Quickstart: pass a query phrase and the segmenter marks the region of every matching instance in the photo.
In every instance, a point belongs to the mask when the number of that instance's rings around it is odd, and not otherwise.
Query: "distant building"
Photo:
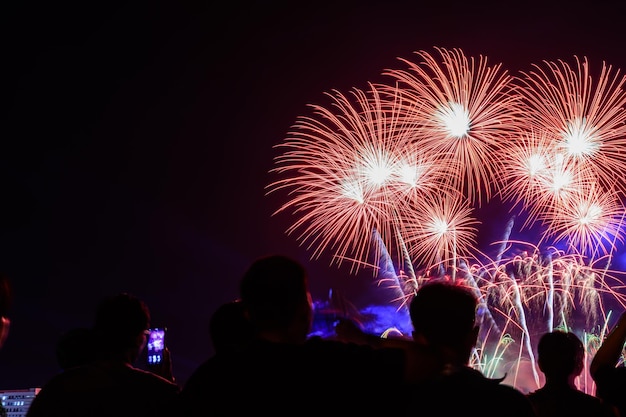
[[[7,417],[25,417],[28,409],[33,399],[39,392],[41,388],[30,388],[32,389],[12,390],[0,390],[0,402],[7,412]]]

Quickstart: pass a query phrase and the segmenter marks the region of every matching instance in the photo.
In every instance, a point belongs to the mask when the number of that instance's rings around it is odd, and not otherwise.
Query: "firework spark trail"
[[[461,260],[458,267],[464,272],[464,277],[477,298],[479,300],[480,306],[477,313],[480,317],[481,322],[487,319],[487,323],[486,327],[493,330],[500,337],[502,333],[488,306],[486,299],[479,286],[473,274],[465,261]]]
[[[554,274],[552,259],[552,254],[548,253],[546,256],[548,261],[547,266],[548,288],[546,295],[545,308],[547,312],[546,322],[547,326],[547,331],[552,333],[554,326],[554,294],[555,290],[554,281]]]
[[[508,248],[510,244],[509,240],[515,223],[516,216],[511,216],[508,221],[504,230],[503,236],[501,240],[493,243],[498,244],[498,248],[496,258],[491,264],[493,269],[497,270],[502,261],[502,259]],[[496,275],[487,273],[491,270],[487,267],[485,267],[480,274],[480,279],[485,281],[485,276],[488,275],[487,279],[489,283],[493,283],[493,279]]]
[[[511,280],[511,286],[513,290],[513,306],[515,307],[517,316],[519,319],[518,321],[521,326],[523,331],[522,335],[523,343],[530,360],[534,379],[536,384],[539,385],[539,376],[537,372],[533,349],[532,348],[530,334],[527,324],[525,311],[522,302],[519,286],[514,276],[508,276]]]
[[[536,247],[535,252],[512,258],[497,268],[491,263],[489,272],[497,275],[500,279],[495,281],[490,278],[480,280],[480,287],[488,302],[491,311],[500,311],[505,321],[502,332],[498,333],[489,328],[487,323],[486,334],[495,339],[497,343],[489,342],[494,350],[490,355],[494,357],[502,357],[504,352],[498,353],[501,346],[511,346],[511,340],[505,333],[508,326],[514,316],[516,328],[520,329],[520,334],[514,337],[522,340],[523,352],[528,351],[528,346],[532,346],[532,335],[552,330],[553,328],[566,326],[568,318],[577,311],[573,306],[576,295],[578,309],[592,322],[596,322],[602,317],[597,317],[595,310],[603,310],[603,302],[596,289],[598,285],[610,291],[610,286],[594,277],[606,273],[605,277],[610,277],[610,273],[601,269],[596,271],[593,266],[584,264],[581,256],[574,256],[557,251],[548,251],[544,258],[538,255]],[[483,340],[483,354],[487,356],[487,341]],[[530,363],[535,364],[529,350],[526,358]],[[527,322],[528,313],[533,315],[532,323]],[[491,362],[488,368],[490,372],[494,371]],[[551,312],[554,308],[558,308],[558,314]],[[555,317],[559,317],[560,323],[555,323]],[[496,294],[487,296],[494,289]],[[521,362],[523,357],[519,357],[516,363]],[[534,325],[532,330],[528,324]],[[535,306],[541,307],[536,311]]]
[[[505,228],[503,236],[497,252],[496,262],[496,266],[499,265],[506,250],[507,244],[508,246],[508,241],[511,235],[512,230],[515,223],[516,216],[511,216]]]
[[[498,342],[492,350],[487,345],[492,338],[491,334],[492,328],[488,327],[486,330],[486,334],[478,341],[478,345],[474,350],[470,359],[470,365],[481,370],[487,377],[493,378],[501,376],[496,374],[500,369],[500,364],[504,361],[507,348],[512,342],[511,338],[502,331],[501,334],[496,337]],[[490,357],[487,352],[491,353]]]
[[[418,285],[417,284],[417,280],[414,268],[410,257],[409,252],[403,240],[401,242],[401,250],[403,255],[401,264],[403,265],[401,272],[407,276],[407,283],[409,283],[413,291],[417,290]],[[408,275],[406,272],[408,269]],[[405,291],[405,295],[406,293],[409,291]]]
[[[396,273],[392,258],[389,255],[384,244],[377,231],[374,229],[373,238],[376,244],[374,249],[382,253],[375,255],[375,256],[380,259],[379,264],[379,277],[380,275],[379,283],[391,281],[391,284],[387,285],[388,288],[393,289],[396,295],[391,301],[394,302],[399,302],[398,310],[404,309],[408,313],[407,296],[403,290],[403,286],[399,279],[398,275]]]

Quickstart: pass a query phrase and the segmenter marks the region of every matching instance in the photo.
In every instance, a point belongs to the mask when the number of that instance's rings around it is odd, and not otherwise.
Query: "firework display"
[[[623,273],[612,267],[616,250],[623,244],[624,198],[626,191],[626,94],[621,73],[603,63],[595,79],[587,59],[574,58],[572,64],[562,60],[533,65],[531,71],[510,75],[501,65],[490,65],[486,57],[468,57],[459,49],[434,48],[434,52],[417,51],[413,59],[400,59],[404,68],[384,70],[389,83],[369,83],[367,91],[354,88],[347,95],[335,90],[328,94],[330,106],[311,105],[312,114],[298,118],[281,144],[271,173],[277,178],[267,186],[267,193],[285,192],[286,201],[274,214],[286,212],[295,219],[287,231],[317,257],[328,252],[337,266],[347,261],[355,272],[368,267],[379,273],[378,280],[397,288],[398,298],[390,301],[400,312],[425,280],[444,277],[471,287],[481,299],[481,335],[472,364],[489,376],[506,376],[508,382],[526,392],[540,387],[541,377],[535,362],[535,343],[543,333],[560,327],[575,332],[586,343],[588,363],[609,326],[610,318],[626,306],[622,293]],[[496,203],[508,207],[510,220],[503,227],[502,236],[486,248],[477,246],[482,224],[475,212]],[[580,389],[592,393],[594,386],[586,369],[579,381]],[[514,237],[520,231],[532,231],[532,240]],[[388,265],[395,266],[390,279]]]

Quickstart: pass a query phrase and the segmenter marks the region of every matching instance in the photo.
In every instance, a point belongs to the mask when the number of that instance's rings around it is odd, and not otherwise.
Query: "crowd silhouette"
[[[385,413],[430,416],[476,415],[487,416],[567,417],[580,416],[615,417],[626,416],[626,370],[621,361],[626,335],[626,311],[606,337],[591,362],[590,372],[597,386],[596,394],[587,394],[577,388],[576,381],[583,369],[585,352],[581,341],[574,333],[558,330],[543,334],[537,346],[539,368],[545,376],[544,386],[527,394],[503,382],[504,378],[490,379],[472,367],[470,362],[477,343],[480,325],[477,311],[480,301],[471,289],[445,278],[433,278],[423,284],[412,297],[409,308],[413,330],[410,336],[381,337],[364,332],[358,323],[347,317],[338,317],[333,336],[311,336],[314,312],[306,268],[295,259],[277,253],[255,259],[240,280],[239,298],[224,302],[210,317],[208,329],[214,353],[198,366],[182,387],[174,379],[169,351],[165,350],[163,363],[144,371],[134,366],[145,346],[150,322],[150,312],[146,303],[132,294],[121,293],[105,297],[97,307],[92,327],[71,329],[61,335],[55,348],[60,371],[45,383],[28,410],[27,417],[170,416],[188,417],[255,414],[288,415],[328,413],[370,414]],[[7,277],[0,275],[0,348],[8,333],[11,287]]]
[[[97,307],[91,335],[95,341],[93,345],[94,357],[74,367],[70,359],[70,366],[51,378],[41,389],[32,402],[27,413],[27,417],[98,416],[175,416],[175,404],[180,389],[174,382],[154,372],[141,370],[133,366],[146,344],[147,331],[150,326],[150,313],[148,307],[142,300],[128,293],[121,293],[105,298]],[[62,367],[67,362],[61,362]]]
[[[90,363],[96,359],[96,355],[94,347],[96,342],[94,334],[91,328],[85,327],[78,327],[70,329],[61,335],[57,341],[55,354],[59,366],[61,370],[65,370]]]
[[[180,408],[185,416],[267,413],[274,415],[291,415],[301,413],[301,406],[311,415],[328,412],[331,405],[333,412],[369,412],[386,407],[383,401],[374,400],[380,393],[380,384],[389,381],[400,384],[407,380],[424,377],[433,366],[433,361],[418,356],[418,350],[407,339],[371,344],[352,327],[344,323],[340,325],[339,338],[354,337],[355,341],[332,340],[309,336],[313,318],[313,308],[306,270],[299,262],[285,256],[273,255],[258,259],[248,269],[241,280],[240,289],[241,306],[249,324],[244,327],[249,337],[240,348],[220,350],[193,373],[182,390]],[[345,394],[350,391],[358,393],[357,397]]]

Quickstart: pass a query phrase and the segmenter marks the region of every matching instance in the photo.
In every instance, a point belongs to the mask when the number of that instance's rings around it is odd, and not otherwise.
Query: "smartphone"
[[[163,351],[165,347],[165,342],[166,328],[150,328],[149,331],[149,335],[148,339],[147,344],[148,365],[156,365],[161,363],[163,359]]]

